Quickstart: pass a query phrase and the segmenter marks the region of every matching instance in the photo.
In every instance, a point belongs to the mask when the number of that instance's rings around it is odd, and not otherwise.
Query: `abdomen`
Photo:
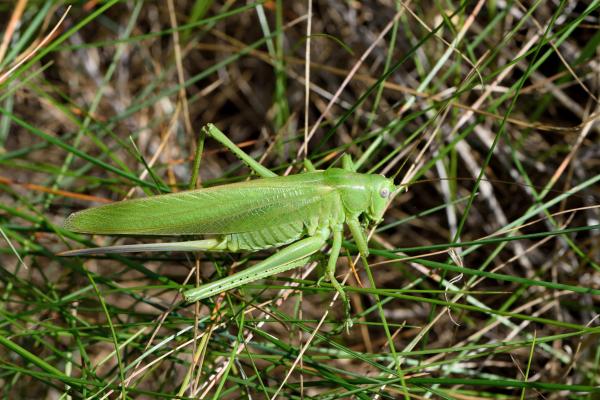
[[[295,222],[267,227],[253,231],[240,233],[235,233],[226,235],[227,244],[229,251],[248,250],[252,251],[281,246],[295,241],[299,239],[307,233],[304,225],[300,220]]]
[[[302,237],[312,235],[319,229],[325,227],[329,228],[344,222],[344,215],[339,195],[333,191],[322,197],[319,202],[307,202],[303,204],[296,204],[285,212],[265,216],[262,226],[257,226],[256,229],[243,232],[227,234],[226,238],[228,247],[231,251],[246,250],[252,251],[282,246],[298,240]]]

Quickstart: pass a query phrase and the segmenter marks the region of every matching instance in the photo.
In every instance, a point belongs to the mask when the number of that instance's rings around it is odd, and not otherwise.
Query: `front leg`
[[[369,254],[369,250],[366,236],[362,227],[359,222],[357,217],[353,217],[348,219],[346,223],[348,224],[349,228],[357,246],[360,254],[365,261]]]

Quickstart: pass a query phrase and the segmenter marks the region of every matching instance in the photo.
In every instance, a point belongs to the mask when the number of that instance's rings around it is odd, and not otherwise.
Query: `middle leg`
[[[341,224],[333,228],[333,241],[331,251],[326,270],[326,274],[330,282],[339,294],[341,300],[344,305],[345,317],[345,324],[347,330],[353,325],[350,315],[350,302],[341,284],[337,280],[335,274],[337,262],[341,248],[343,232],[343,226]]]

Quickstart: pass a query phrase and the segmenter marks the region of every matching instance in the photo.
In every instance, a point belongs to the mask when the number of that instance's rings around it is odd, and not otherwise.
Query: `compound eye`
[[[387,198],[389,196],[390,192],[388,188],[382,188],[379,193],[382,198]]]

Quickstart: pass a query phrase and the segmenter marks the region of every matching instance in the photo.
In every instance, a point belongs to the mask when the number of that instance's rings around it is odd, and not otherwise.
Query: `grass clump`
[[[0,389],[5,398],[272,398],[509,398],[590,399],[598,397],[600,352],[598,347],[600,282],[598,127],[598,2],[484,2],[223,2],[168,2],[117,1],[77,3],[15,1],[0,4],[3,34],[0,49]],[[76,235],[61,226],[71,212],[102,203],[242,180],[251,174],[235,157],[199,132],[205,123],[215,123],[235,143],[277,174],[301,172],[305,157],[322,169],[336,164],[344,152],[353,155],[361,172],[382,173],[405,186],[371,237],[369,267],[355,261],[356,247],[347,234],[337,266],[351,300],[355,327],[346,335],[341,303],[330,304],[335,291],[330,285],[315,286],[320,272],[309,267],[265,279],[194,305],[182,303],[181,289],[239,270],[270,254],[209,254],[153,253],[72,259],[56,256],[69,248],[150,241],[154,239]]]

